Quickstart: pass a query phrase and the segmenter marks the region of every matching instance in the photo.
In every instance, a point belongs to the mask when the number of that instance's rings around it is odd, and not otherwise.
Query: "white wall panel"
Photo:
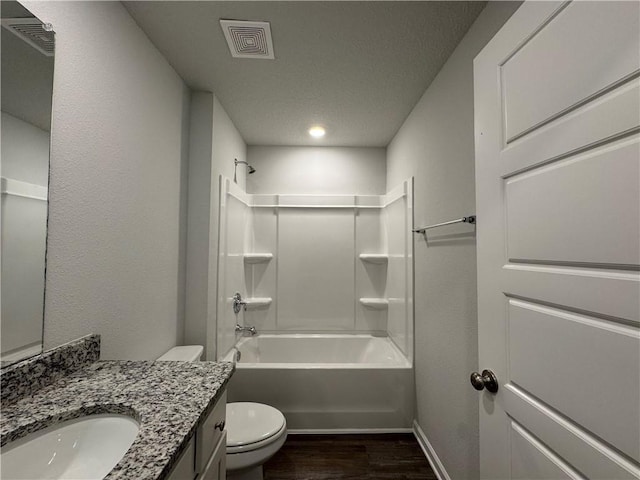
[[[271,260],[260,263],[250,264],[245,263],[245,273],[247,285],[247,295],[251,297],[272,298],[271,306],[265,307],[248,309],[244,314],[245,325],[254,326],[259,332],[276,330],[277,305],[276,298],[277,279],[276,275],[278,262],[277,255],[277,213],[275,209],[267,208],[253,208],[252,213],[252,229],[248,232],[251,236],[249,252],[254,253],[270,253],[274,256]]]
[[[502,72],[505,107],[505,128],[507,141],[540,124],[632,73],[640,68],[640,58],[637,51],[637,33],[640,20],[640,5],[636,2],[609,2],[609,9],[600,9],[597,2],[573,2],[561,12],[531,40],[503,65]],[[612,49],[610,45],[625,45],[625,49]],[[607,25],[620,25],[617,29],[601,28]],[[531,64],[537,67],[534,75],[530,69]],[[603,70],[600,65],[608,65]],[[625,21],[630,18],[636,22]],[[594,30],[600,34],[593,35]]]
[[[510,412],[528,426],[528,431],[543,442],[550,449],[572,465],[580,465],[580,472],[588,478],[595,480],[637,480],[640,476],[640,467],[580,427],[512,383],[508,383],[504,388],[505,402]]]
[[[354,214],[352,209],[282,209],[279,213],[278,244],[278,329],[326,330],[352,330],[354,326],[354,275],[355,271],[354,228]]]
[[[355,286],[356,330],[368,330],[387,331],[387,309],[378,310],[363,306],[359,301],[360,298],[384,298],[387,279],[387,262],[377,264],[361,260],[358,256],[361,253],[381,254],[387,252],[383,247],[381,224],[381,213],[379,209],[371,210],[362,209],[357,211],[355,218],[356,225],[355,236],[355,252],[356,256],[355,267]]]
[[[626,105],[640,105],[640,79],[636,78],[626,84],[592,100],[527,135],[522,141],[513,142],[503,149],[501,155],[504,159],[502,175],[507,176],[515,171],[523,171],[533,166],[566,156],[568,152],[579,152],[584,145],[593,145],[619,136],[620,132],[629,132],[640,126],[640,109],[625,108]]]
[[[255,326],[259,332],[307,331],[387,332],[387,265],[389,244],[393,244],[395,283],[392,289],[396,324],[393,337],[408,357],[412,356],[412,330],[411,205],[411,183],[406,181],[387,195],[259,195],[248,194],[225,178],[221,211],[218,309],[218,347],[220,357],[230,348],[234,340],[232,329],[236,322],[246,326]],[[237,291],[250,300],[248,308],[236,317],[229,317],[231,296]],[[390,202],[394,205],[384,215],[391,213],[390,220],[382,220],[384,205]],[[381,264],[361,255],[371,254],[383,256]],[[251,304],[251,299],[266,299],[261,305]],[[374,302],[365,302],[360,300],[373,298]]]
[[[232,298],[237,291],[246,299],[247,295],[244,261],[244,254],[248,249],[250,243],[251,211],[246,202],[246,196],[242,189],[225,177],[221,176],[220,213],[220,240],[218,248],[217,304],[216,341],[216,354],[218,358],[223,357],[236,342],[235,324],[244,324],[243,311],[237,314],[233,311]]]
[[[412,250],[411,246],[413,241],[411,210],[412,200],[410,187],[405,181],[400,188],[402,195],[397,197],[383,209],[382,215],[389,259],[388,264],[386,296],[389,302],[387,325],[388,334],[402,351],[411,358],[413,341],[413,285]]]
[[[509,380],[600,437],[610,439],[614,446],[636,460],[640,459],[640,438],[637,433],[640,422],[640,335],[637,328],[511,299],[508,304],[509,366]],[[591,415],[592,411],[599,411],[598,415]]]
[[[640,143],[637,137],[572,158],[513,177],[506,182],[508,258],[523,260],[634,265],[640,265],[640,197],[638,185],[640,181]],[[622,238],[632,238],[636,241],[620,242]],[[594,222],[594,217],[601,221]]]
[[[590,268],[521,264],[508,264],[503,267],[504,277],[501,283],[502,291],[507,291],[515,297],[535,298],[544,303],[555,304],[597,314],[614,317],[638,324],[640,315],[640,302],[637,301],[640,288],[640,274],[636,271],[617,271],[600,268]]]
[[[514,480],[547,480],[552,479],[556,480],[576,478],[580,478],[565,466],[564,462],[560,461],[557,457],[540,443],[537,439],[513,422],[511,422],[511,478]]]

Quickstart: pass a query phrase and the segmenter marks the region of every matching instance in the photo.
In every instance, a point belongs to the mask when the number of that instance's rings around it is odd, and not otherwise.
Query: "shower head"
[[[238,164],[242,164],[246,165],[248,170],[248,174],[252,174],[256,172],[256,169],[254,168],[245,161],[239,161],[236,159],[234,159],[234,182],[237,183],[236,170]]]

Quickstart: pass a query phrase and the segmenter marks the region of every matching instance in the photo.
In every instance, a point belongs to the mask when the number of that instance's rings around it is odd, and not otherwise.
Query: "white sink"
[[[132,418],[124,415],[102,414],[82,417],[64,422],[35,432],[2,447],[0,462],[0,476],[1,480],[24,479],[69,479],[96,480],[104,478],[123,457],[134,441],[139,430],[139,423]]]

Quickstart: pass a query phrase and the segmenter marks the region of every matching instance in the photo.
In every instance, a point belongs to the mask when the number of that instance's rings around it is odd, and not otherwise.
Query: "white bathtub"
[[[285,414],[289,430],[308,431],[372,431],[401,430],[410,428],[413,417],[413,371],[410,363],[389,338],[366,335],[287,334],[283,335],[261,335],[243,338],[236,344],[241,356],[229,387],[229,401],[252,401],[273,405]],[[231,362],[236,352],[232,350],[225,359]]]

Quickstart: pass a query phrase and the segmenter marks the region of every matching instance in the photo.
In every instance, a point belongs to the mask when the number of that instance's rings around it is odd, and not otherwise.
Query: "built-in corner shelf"
[[[360,298],[359,300],[361,304],[365,307],[378,310],[384,310],[388,308],[389,303],[388,299],[380,298]]]
[[[247,308],[251,309],[268,307],[272,302],[272,298],[268,297],[252,297],[254,298],[249,298],[245,299]]]
[[[375,264],[386,264],[388,261],[388,255],[386,254],[360,254],[359,257],[362,261]]]
[[[244,262],[247,264],[252,264],[265,263],[270,261],[273,257],[273,253],[244,253]]]

